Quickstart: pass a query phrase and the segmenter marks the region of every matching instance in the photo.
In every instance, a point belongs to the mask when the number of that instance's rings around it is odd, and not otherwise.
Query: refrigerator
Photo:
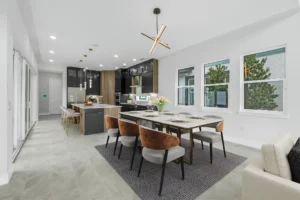
[[[67,96],[67,104],[68,108],[71,108],[71,104],[84,103],[85,103],[86,99],[86,93],[85,89],[82,89],[82,91],[80,91],[80,88],[76,87],[68,87]]]

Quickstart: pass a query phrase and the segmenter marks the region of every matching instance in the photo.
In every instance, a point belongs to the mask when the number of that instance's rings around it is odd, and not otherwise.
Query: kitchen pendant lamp
[[[81,71],[80,84],[80,91],[82,91],[82,82],[83,70]]]
[[[89,84],[89,88],[92,88],[92,82],[91,69],[90,72],[90,77]]]
[[[161,12],[159,8],[155,8],[153,12],[156,16],[156,30],[157,34],[156,37],[152,37],[147,35],[148,34],[142,33],[141,34],[150,39],[154,41],[154,42],[150,50],[149,54],[151,54],[153,51],[156,45],[159,44],[169,49],[170,49],[170,48],[167,43],[164,42],[160,40],[161,37],[166,28],[166,26],[162,24],[159,32],[158,29],[158,16],[160,13]]]

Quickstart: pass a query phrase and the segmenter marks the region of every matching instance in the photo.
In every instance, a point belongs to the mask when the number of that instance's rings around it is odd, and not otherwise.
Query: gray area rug
[[[117,155],[119,151],[120,144],[118,144],[116,155],[113,156],[114,143],[110,143],[106,149],[104,145],[97,146],[95,147],[98,151],[134,191],[142,199],[148,200],[153,199],[176,200],[189,200],[194,199],[204,192],[230,172],[239,165],[246,160],[246,158],[238,155],[227,152],[227,158],[224,158],[223,151],[213,148],[213,164],[210,164],[209,153],[209,147],[205,146],[204,150],[201,149],[201,144],[195,142],[193,164],[189,165],[185,164],[185,180],[181,180],[181,170],[180,165],[173,162],[167,163],[163,189],[161,198],[158,195],[159,187],[162,167],[159,165],[153,164],[145,160],[144,161],[140,177],[137,177],[137,173],[140,161],[141,154],[137,151],[132,171],[129,170],[132,153],[132,148],[123,147],[120,161],[118,160]],[[182,138],[182,146],[188,149],[188,140]],[[186,158],[188,155],[188,150],[186,150]]]

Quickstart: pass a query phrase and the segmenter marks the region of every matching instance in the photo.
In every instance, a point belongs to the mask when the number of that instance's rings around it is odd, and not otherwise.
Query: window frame
[[[280,45],[267,48],[244,53],[244,54],[240,56],[240,69],[239,67],[240,73],[240,104],[239,113],[243,115],[251,115],[258,116],[273,117],[284,118],[288,118],[289,116],[287,113],[287,89],[286,85],[287,69],[287,57],[288,49],[286,44],[282,44],[284,45]],[[285,48],[285,52],[284,71],[284,78],[274,78],[270,79],[262,80],[244,81],[244,57],[248,55],[262,53],[268,51],[280,49],[281,48]],[[282,81],[283,85],[282,98],[283,96],[283,111],[263,110],[245,109],[244,106],[244,102],[245,98],[244,93],[244,85],[247,83],[252,83],[273,82],[279,82],[277,81]]]
[[[201,68],[201,88],[200,86],[201,93],[201,99],[200,106],[202,111],[214,112],[219,113],[231,113],[230,108],[230,91],[229,93],[230,88],[231,78],[231,74],[229,74],[229,82],[227,83],[208,84],[205,84],[205,65],[208,64],[222,61],[229,60],[229,64],[231,65],[231,59],[228,57],[224,58],[218,59],[211,61],[209,61],[202,63]],[[227,108],[223,107],[206,107],[205,104],[205,87],[208,86],[219,86],[222,85],[227,85],[228,87],[228,103],[227,101],[228,106]],[[230,65],[229,71],[231,71],[231,67]]]
[[[176,73],[175,77],[176,75],[175,88],[175,98],[176,104],[175,102],[175,107],[191,108],[195,107],[196,101],[196,97],[195,93],[196,93],[195,89],[196,81],[196,76],[195,72],[196,68],[195,65],[192,65],[188,67],[178,68],[177,68],[175,72]],[[178,100],[178,94],[179,96],[178,89],[181,88],[193,88],[194,90],[194,105],[181,105],[177,103],[179,103]],[[179,81],[179,70],[187,69],[188,68],[192,68],[192,67],[194,68],[193,73],[194,71],[194,85],[192,86],[180,86],[178,85]]]

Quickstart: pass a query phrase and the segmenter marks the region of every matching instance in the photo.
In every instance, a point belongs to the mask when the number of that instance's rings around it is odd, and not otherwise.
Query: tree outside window
[[[273,50],[255,54],[248,55],[244,56],[244,109],[257,110],[283,111],[283,83],[285,76],[285,48],[282,48]]]
[[[228,108],[228,86],[230,77],[229,68],[229,60],[225,60],[221,61],[210,63],[204,65],[204,106],[207,107],[213,107]]]

